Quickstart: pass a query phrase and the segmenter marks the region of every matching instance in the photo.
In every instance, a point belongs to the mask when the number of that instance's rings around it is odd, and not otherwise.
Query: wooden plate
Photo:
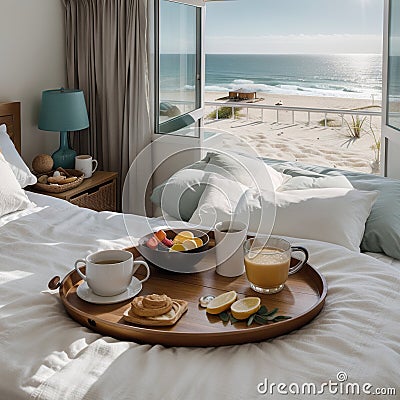
[[[323,276],[308,263],[299,272],[289,277],[284,289],[279,293],[272,295],[260,295],[251,290],[245,275],[235,278],[220,277],[213,269],[191,275],[172,273],[150,265],[151,273],[150,279],[144,283],[141,295],[156,293],[160,294],[165,293],[170,297],[188,301],[188,310],[173,327],[147,327],[130,325],[123,320],[122,315],[130,306],[130,301],[109,305],[94,305],[81,300],[76,293],[77,287],[83,282],[75,270],[69,273],[62,281],[59,291],[62,302],[69,315],[79,323],[97,332],[123,340],[170,346],[219,346],[261,341],[288,333],[303,326],[313,319],[322,310],[327,293],[327,285]],[[205,309],[199,307],[198,300],[203,295],[217,295],[234,289],[241,298],[248,296],[259,296],[262,303],[269,309],[279,307],[279,314],[290,315],[291,319],[267,325],[254,324],[249,327],[243,322],[224,324],[219,317],[206,314]],[[140,255],[135,248],[129,249],[138,259]],[[213,245],[212,238],[209,246]]]

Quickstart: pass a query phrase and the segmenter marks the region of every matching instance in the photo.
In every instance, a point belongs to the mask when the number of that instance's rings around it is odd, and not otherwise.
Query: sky
[[[382,53],[383,11],[384,0],[234,0],[207,3],[206,10],[205,37],[205,47],[206,53],[233,54],[237,53],[248,54],[300,54]]]

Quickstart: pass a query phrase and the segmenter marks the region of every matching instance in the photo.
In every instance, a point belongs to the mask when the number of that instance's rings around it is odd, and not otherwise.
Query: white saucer
[[[78,288],[76,293],[81,299],[90,303],[97,304],[112,304],[124,301],[134,297],[142,290],[142,285],[140,281],[134,277],[133,277],[131,282],[126,291],[118,295],[114,296],[101,296],[94,294],[85,281]]]

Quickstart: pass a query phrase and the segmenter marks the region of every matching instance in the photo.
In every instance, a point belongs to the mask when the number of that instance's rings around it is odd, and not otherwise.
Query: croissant
[[[153,317],[162,315],[169,312],[172,308],[173,304],[172,299],[165,295],[152,294],[147,296],[139,296],[133,299],[131,303],[131,308],[129,313],[132,313],[138,316],[145,317]]]

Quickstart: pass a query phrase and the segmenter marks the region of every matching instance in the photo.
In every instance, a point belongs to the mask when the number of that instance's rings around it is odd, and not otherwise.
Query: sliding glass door
[[[202,71],[203,67],[202,44],[202,2],[194,1],[181,2],[166,0],[156,0],[156,60],[156,123],[155,132],[159,133],[179,135],[198,135],[198,130],[189,128],[199,127],[199,120],[202,115]]]
[[[400,152],[400,0],[385,0],[384,42],[383,57],[383,101],[382,134],[381,141],[383,174],[387,176],[400,179],[400,160],[399,156]]]
[[[399,131],[400,131],[400,1],[395,1],[391,0],[389,4],[388,42],[387,63],[387,93],[386,95],[387,107],[386,111],[387,125]]]

